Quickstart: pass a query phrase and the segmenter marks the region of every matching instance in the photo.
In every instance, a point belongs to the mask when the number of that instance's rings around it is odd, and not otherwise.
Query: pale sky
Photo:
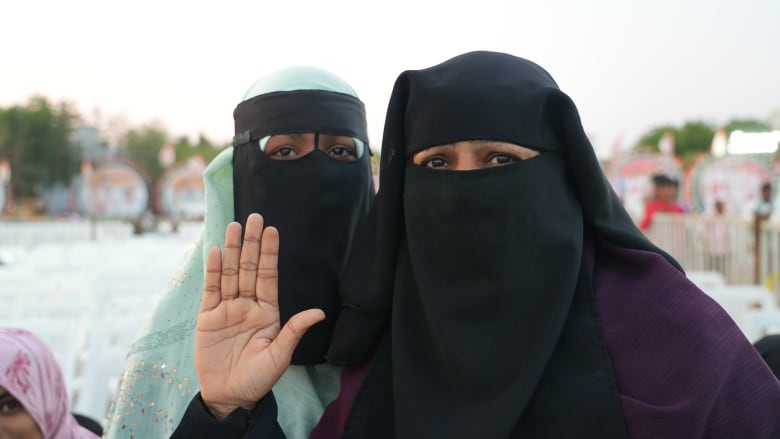
[[[88,121],[98,107],[104,121],[123,113],[132,125],[161,120],[172,134],[196,135],[201,131],[214,141],[227,141],[233,134],[232,111],[248,87],[262,75],[290,65],[309,64],[328,69],[351,83],[367,106],[372,147],[379,149],[386,106],[395,79],[402,70],[428,67],[463,52],[480,49],[502,51],[534,60],[548,70],[579,108],[585,127],[599,148],[607,149],[621,137],[626,145],[633,143],[642,132],[656,125],[698,119],[720,124],[733,117],[765,118],[780,107],[780,1],[776,0],[625,0],[395,1],[196,1],[29,0],[1,3],[0,13],[0,107],[23,102],[36,93],[73,102]]]

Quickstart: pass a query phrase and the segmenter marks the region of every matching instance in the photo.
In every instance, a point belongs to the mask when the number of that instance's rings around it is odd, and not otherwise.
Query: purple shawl
[[[632,438],[780,438],[780,384],[762,359],[725,311],[657,253],[623,248],[601,242],[595,247],[593,283],[604,332],[613,365],[625,417]]]

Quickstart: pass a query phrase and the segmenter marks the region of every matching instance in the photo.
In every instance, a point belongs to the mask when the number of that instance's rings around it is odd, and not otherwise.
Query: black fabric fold
[[[214,438],[229,439],[286,439],[285,435],[277,421],[278,408],[272,392],[259,401],[252,414],[242,408],[237,408],[225,420],[219,420],[213,416],[205,405],[199,392],[190,403],[179,425],[172,435],[170,439],[210,439]]]
[[[627,426],[624,418],[612,365],[602,327],[593,286],[590,267],[593,261],[583,252],[575,293],[562,331],[555,344],[555,348],[535,389],[532,398],[509,438],[629,438]]]
[[[776,377],[780,378],[780,334],[766,335],[754,344],[755,348],[766,362]]]
[[[243,438],[250,424],[249,422],[250,418],[248,410],[237,408],[225,420],[219,420],[213,416],[205,405],[199,392],[189,404],[182,419],[177,428],[171,436],[172,439],[184,439],[213,438],[218,437],[226,439],[236,439]]]

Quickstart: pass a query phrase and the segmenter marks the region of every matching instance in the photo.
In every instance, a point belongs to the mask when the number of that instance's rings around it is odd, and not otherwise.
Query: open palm
[[[306,310],[293,316],[282,329],[280,322],[278,303],[278,259],[279,237],[277,230],[272,227],[263,228],[263,218],[253,213],[248,219],[242,247],[240,223],[232,223],[227,227],[224,254],[216,247],[211,249],[207,258],[203,301],[196,328],[195,343],[195,362],[203,401],[216,417],[225,418],[234,408],[241,407],[251,410],[271,389],[290,364],[292,353],[307,329],[324,318],[324,313],[317,309]]]

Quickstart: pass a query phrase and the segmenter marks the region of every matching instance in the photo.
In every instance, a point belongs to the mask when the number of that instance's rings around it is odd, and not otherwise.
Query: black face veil
[[[339,280],[357,221],[367,212],[374,194],[368,159],[368,146],[364,107],[358,99],[345,94],[315,90],[301,90],[263,94],[239,104],[234,113],[236,128],[233,156],[235,219],[244,226],[249,215],[254,212],[262,213],[266,225],[278,227],[280,234],[279,267],[279,299],[281,323],[285,323],[295,313],[315,307],[325,310],[327,320],[310,329],[301,341],[293,356],[293,365],[322,363],[341,304],[338,292]],[[258,140],[269,134],[320,133],[358,138],[366,144],[362,157],[354,162],[341,162],[334,160],[318,149],[296,160],[280,161],[269,158],[259,147]]]
[[[352,279],[329,353],[331,362],[347,364],[366,360],[380,343],[373,368],[355,404],[366,408],[353,410],[352,430],[376,435],[373,425],[393,425],[388,437],[504,438],[509,437],[627,437],[616,386],[597,313],[584,251],[586,236],[600,237],[626,247],[658,251],[636,228],[604,178],[572,102],[559,89],[548,73],[532,62],[500,53],[476,52],[459,56],[430,69],[404,72],[397,81],[389,105],[383,142],[380,190],[372,217],[375,246],[354,260],[355,273],[370,273],[372,278]],[[466,140],[497,140],[540,150],[541,156],[498,168],[461,172],[433,170],[412,164],[409,157],[423,148]],[[387,395],[391,403],[369,403],[372,394]]]

